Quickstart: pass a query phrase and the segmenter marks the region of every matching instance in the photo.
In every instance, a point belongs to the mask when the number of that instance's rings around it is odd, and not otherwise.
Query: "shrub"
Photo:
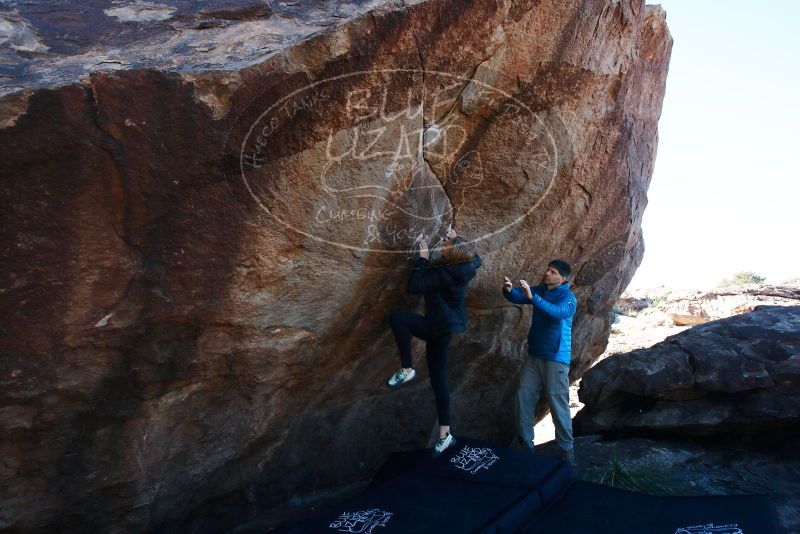
[[[726,287],[735,285],[750,284],[761,284],[765,282],[766,278],[750,271],[743,271],[741,272],[735,273],[732,279],[723,279],[718,285],[718,287]]]
[[[670,495],[676,492],[659,472],[651,468],[634,468],[625,466],[618,458],[614,457],[610,459],[610,465],[605,469],[594,469],[594,482],[611,486],[654,495]]]
[[[660,303],[664,302],[669,294],[670,293],[665,293],[667,294],[660,295],[652,299],[649,308],[653,308],[657,307]]]

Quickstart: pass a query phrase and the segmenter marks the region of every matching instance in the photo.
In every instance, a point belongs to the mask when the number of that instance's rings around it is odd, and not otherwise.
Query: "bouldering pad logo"
[[[393,514],[376,508],[367,510],[349,513],[345,512],[340,515],[338,519],[330,524],[330,529],[335,529],[340,532],[367,534],[372,533],[374,528],[379,526],[385,527]]]
[[[499,458],[491,448],[484,448],[464,446],[450,461],[457,468],[475,474],[482,469],[489,469]]]
[[[674,534],[744,534],[742,529],[736,524],[715,525],[713,522],[708,524],[696,525],[693,526],[681,527],[676,530]]]
[[[226,160],[236,159],[238,169],[225,165],[238,198],[252,204],[282,226],[319,241],[347,248],[373,252],[407,253],[420,234],[442,237],[450,224],[463,229],[480,228],[480,235],[466,235],[473,242],[488,239],[517,224],[535,209],[551,188],[563,149],[551,127],[558,122],[557,112],[534,111],[525,102],[530,89],[520,89],[518,81],[504,81],[500,75],[481,68],[470,77],[411,69],[392,69],[350,72],[313,81],[303,77],[291,77],[274,84],[239,115],[226,146]]]

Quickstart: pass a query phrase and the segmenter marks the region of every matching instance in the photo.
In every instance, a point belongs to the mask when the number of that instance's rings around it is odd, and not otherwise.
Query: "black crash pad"
[[[434,460],[430,449],[393,454],[380,470],[365,494],[349,502],[327,510],[295,526],[287,532],[352,532],[378,534],[435,532],[441,529],[447,532],[472,532],[477,531],[502,533],[518,531],[528,520],[567,487],[571,474],[570,465],[562,461],[475,440],[462,439]]]
[[[572,484],[556,503],[533,518],[522,530],[523,533],[538,534],[609,534],[632,533],[663,534],[769,534],[778,532],[774,506],[770,498],[764,495],[665,497],[648,495],[592,483],[580,481]]]
[[[304,521],[281,530],[290,533],[341,533],[378,534],[439,532],[460,533],[593,534],[770,534],[777,533],[777,522],[773,502],[765,496],[656,497],[586,482],[572,482],[571,465],[563,461],[480,441],[463,438],[436,459],[432,458],[430,449],[392,454],[376,475],[364,494],[348,502],[329,507]]]

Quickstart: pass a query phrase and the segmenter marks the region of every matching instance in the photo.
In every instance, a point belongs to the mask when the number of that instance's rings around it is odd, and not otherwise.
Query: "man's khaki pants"
[[[518,434],[522,442],[530,448],[534,447],[534,412],[542,390],[550,407],[553,421],[555,426],[556,442],[564,450],[573,450],[572,424],[569,405],[569,386],[568,379],[569,365],[532,356],[527,354],[520,371],[517,395]]]

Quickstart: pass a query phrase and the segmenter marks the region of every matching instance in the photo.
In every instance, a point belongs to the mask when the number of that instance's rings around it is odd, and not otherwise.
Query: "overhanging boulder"
[[[0,524],[21,530],[113,528],[140,531],[192,520],[194,510],[217,510],[219,525],[248,513],[366,480],[391,450],[424,446],[436,418],[425,378],[390,396],[381,385],[398,362],[387,321],[391,309],[419,305],[404,295],[407,249],[418,232],[441,234],[449,223],[474,242],[485,262],[469,293],[470,331],[453,341],[449,374],[454,404],[454,429],[485,439],[506,439],[512,434],[511,397],[531,312],[507,304],[499,294],[503,275],[536,280],[550,258],[562,257],[573,263],[579,310],[575,321],[573,378],[579,376],[605,348],[612,306],[642,258],[641,222],[656,149],[656,134],[672,41],[661,8],[638,1],[537,2],[434,0],[419,2],[330,2],[258,3],[219,0],[198,9],[196,2],[105,4],[89,2],[32,3],[2,15],[14,34],[2,56],[9,70],[0,83],[0,221],[2,325],[0,332]]]

